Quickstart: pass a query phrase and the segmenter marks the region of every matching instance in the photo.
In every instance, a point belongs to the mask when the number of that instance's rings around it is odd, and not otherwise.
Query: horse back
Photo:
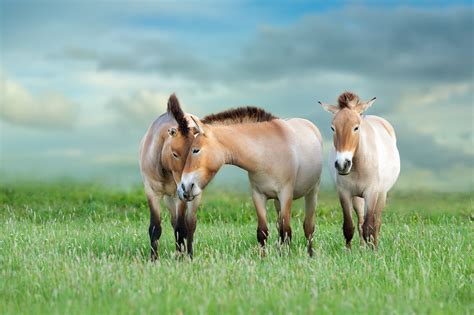
[[[370,116],[365,116],[365,120],[369,122],[372,126],[381,126],[388,134],[388,135],[396,141],[396,137],[394,129],[392,125],[386,120],[380,117],[372,115],[368,115]]]

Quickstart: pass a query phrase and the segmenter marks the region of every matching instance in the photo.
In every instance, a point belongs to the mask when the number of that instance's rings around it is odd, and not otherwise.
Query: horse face
[[[344,108],[336,113],[333,120],[331,128],[334,134],[333,139],[336,152],[335,168],[341,176],[349,174],[352,168],[352,160],[358,146],[359,140],[359,126],[361,121],[360,114],[355,111],[348,108]]]
[[[180,184],[178,186],[177,192],[180,199],[184,201],[191,201],[200,194],[217,172],[221,166],[220,159],[218,158],[219,150],[215,148],[217,143],[213,140],[211,135],[200,133],[195,138],[190,147]]]
[[[169,161],[169,166],[176,184],[178,184],[181,180],[182,172],[184,168],[186,160],[187,155],[192,142],[194,138],[193,134],[184,135],[176,128],[170,128],[168,131],[169,137],[168,144],[165,148],[164,153],[164,158]]]

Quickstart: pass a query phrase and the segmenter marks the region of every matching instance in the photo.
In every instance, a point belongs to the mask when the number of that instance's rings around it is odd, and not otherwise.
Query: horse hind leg
[[[381,222],[381,214],[383,209],[385,205],[386,197],[386,193],[385,192],[381,193],[373,193],[366,198],[366,209],[363,227],[363,233],[365,241],[371,245],[374,249],[378,249],[378,234],[380,230]]]
[[[386,193],[384,192],[379,194],[375,211],[375,227],[374,244],[377,250],[378,246],[378,238],[380,231],[381,226],[382,212],[385,206],[386,202]]]
[[[280,240],[282,244],[291,244],[292,232],[290,222],[291,216],[292,194],[283,192],[279,197],[279,201],[282,207],[279,213],[278,222]]]
[[[307,242],[307,250],[310,257],[314,256],[313,255],[313,236],[315,228],[315,211],[317,203],[317,196],[319,189],[319,183],[318,186],[311,190],[305,197],[305,216],[303,226],[305,235]]]
[[[274,199],[274,205],[276,213],[277,219],[275,224],[278,232],[280,229],[280,225],[279,218],[281,211],[281,204],[279,200],[278,199]]]
[[[363,235],[364,213],[365,205],[364,199],[360,197],[353,197],[352,200],[353,206],[357,215],[358,219],[358,231],[360,240],[360,244],[361,246],[365,245],[365,243]]]

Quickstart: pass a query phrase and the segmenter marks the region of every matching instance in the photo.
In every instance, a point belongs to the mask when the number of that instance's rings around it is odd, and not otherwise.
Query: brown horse
[[[320,133],[316,126],[307,120],[298,118],[284,120],[277,118],[261,109],[253,107],[247,107],[230,110],[206,117],[201,121],[194,117],[198,129],[189,153],[178,189],[178,195],[183,200],[191,202],[200,196],[202,191],[218,171],[225,164],[235,165],[247,171],[252,189],[252,195],[258,218],[257,239],[261,246],[265,245],[268,234],[266,214],[266,201],[273,198],[279,216],[278,225],[281,242],[289,242],[291,238],[290,216],[292,201],[305,196],[305,209],[304,230],[308,245],[308,253],[312,255],[312,239],[315,225],[314,218],[322,166],[322,141]],[[196,212],[188,212],[186,217],[188,229],[188,237],[191,243],[196,225]]]
[[[174,229],[176,241],[176,249],[180,251],[184,250],[184,241],[187,236],[186,227],[184,219],[186,207],[193,209],[197,208],[199,200],[187,204],[176,197],[176,185],[181,179],[181,175],[190,146],[194,138],[194,128],[190,128],[189,119],[192,115],[183,113],[177,98],[173,93],[168,100],[167,112],[158,117],[151,125],[141,141],[140,150],[140,167],[144,185],[144,189],[148,200],[150,211],[150,218],[149,233],[151,245],[151,257],[154,261],[157,257],[157,247],[161,232],[160,200],[163,200],[170,213],[172,225]]]
[[[350,248],[351,242],[354,232],[354,228],[352,220],[352,208],[355,208],[359,222],[359,233],[362,245],[365,241],[377,248],[378,242],[378,236],[381,224],[381,212],[385,205],[387,193],[397,180],[400,170],[400,158],[396,143],[396,137],[393,127],[385,120],[376,116],[362,116],[360,115],[374,103],[375,97],[367,102],[361,102],[358,96],[348,91],[339,96],[338,105],[332,105],[320,103],[324,109],[334,114],[331,128],[334,134],[333,138],[334,144],[329,161],[331,173],[336,183],[338,193],[343,212],[344,221],[343,228],[347,248]]]

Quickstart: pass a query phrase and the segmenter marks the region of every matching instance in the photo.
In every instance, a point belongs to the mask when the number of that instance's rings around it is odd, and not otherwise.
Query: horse
[[[242,107],[206,116],[201,120],[194,118],[197,131],[189,152],[178,189],[178,195],[181,200],[191,202],[200,196],[203,190],[224,164],[234,165],[247,171],[251,188],[253,200],[258,218],[257,239],[262,249],[264,249],[268,234],[266,211],[267,200],[273,199],[278,215],[278,227],[281,244],[290,244],[292,233],[290,223],[290,216],[292,200],[305,197],[305,208],[304,231],[307,241],[309,255],[313,255],[312,242],[315,225],[314,220],[322,168],[322,139],[318,128],[308,120],[299,118],[284,120],[276,117],[260,108],[252,107]],[[187,212],[188,237],[192,239],[196,224],[196,214]]]
[[[350,248],[354,230],[352,219],[352,208],[354,208],[358,218],[358,227],[361,245],[367,243],[376,250],[378,246],[378,236],[381,225],[381,214],[386,202],[387,193],[395,183],[400,173],[400,156],[397,148],[395,131],[391,124],[383,118],[371,115],[367,116],[360,115],[367,110],[375,101],[375,97],[366,102],[362,102],[357,95],[350,92],[343,92],[338,99],[338,105],[332,105],[319,102],[324,109],[334,115],[331,126],[334,146],[331,151],[329,161],[329,166],[332,176],[335,181],[340,202],[343,212],[343,232],[346,242],[346,247]]]
[[[180,182],[182,172],[190,146],[194,137],[194,129],[192,125],[191,114],[184,113],[175,94],[171,94],[167,106],[167,112],[158,117],[149,127],[140,144],[139,163],[144,186],[144,190],[147,197],[150,213],[149,235],[151,244],[151,260],[156,260],[158,256],[158,242],[162,233],[160,209],[160,201],[163,200],[170,213],[171,221],[174,231],[177,251],[184,251],[184,243],[187,234],[184,217],[187,208],[198,208],[199,200],[187,204],[176,197],[176,184]]]

